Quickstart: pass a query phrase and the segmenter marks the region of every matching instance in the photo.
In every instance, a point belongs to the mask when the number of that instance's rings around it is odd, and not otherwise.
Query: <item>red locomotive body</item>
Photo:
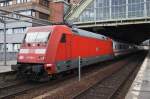
[[[82,66],[90,65],[91,64],[102,61],[111,59],[114,57],[112,40],[104,36],[90,32],[79,29],[73,29],[68,27],[64,25],[55,25],[51,26],[33,27],[32,27],[28,29],[28,30],[18,55],[17,64],[17,70],[26,75],[29,77],[34,74],[40,76],[44,74],[52,75],[55,74],[72,69],[77,68],[78,66],[78,57],[80,56],[83,61],[81,65]]]

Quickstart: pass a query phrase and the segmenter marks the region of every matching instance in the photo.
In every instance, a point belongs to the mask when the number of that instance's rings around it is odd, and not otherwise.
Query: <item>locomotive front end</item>
[[[46,31],[42,30],[44,31],[37,29],[37,30],[33,28],[34,29],[29,29],[25,36],[22,44],[21,45],[20,51],[19,51],[17,59],[17,65],[12,67],[12,69],[17,70],[19,74],[20,75],[18,76],[25,77],[33,79],[40,79],[38,78],[46,74],[44,66],[45,64],[45,60],[46,54],[48,43],[50,36],[51,33],[50,30],[48,32],[48,28]]]

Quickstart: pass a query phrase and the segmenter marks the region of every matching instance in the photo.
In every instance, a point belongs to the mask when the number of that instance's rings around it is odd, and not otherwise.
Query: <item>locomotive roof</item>
[[[76,28],[74,28],[73,31],[74,32],[77,34],[81,35],[82,36],[90,37],[99,39],[106,40],[109,38],[100,34],[98,34],[88,31]]]
[[[72,28],[73,33],[83,36],[88,37],[95,38],[103,40],[107,40],[109,38],[103,35],[99,34],[98,34],[88,31],[76,28]],[[52,26],[57,26],[59,25],[55,25],[51,26],[44,26],[36,27],[28,28],[28,31],[33,32],[38,30],[39,31],[52,31],[50,30],[54,27]],[[64,25],[63,24],[63,26],[64,26]]]

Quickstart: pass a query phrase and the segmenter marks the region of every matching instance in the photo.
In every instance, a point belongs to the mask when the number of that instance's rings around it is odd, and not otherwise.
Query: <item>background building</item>
[[[49,1],[47,0],[1,0],[0,3],[0,8],[6,10],[15,12],[21,14],[34,17],[37,18],[48,20],[50,12],[49,9]],[[7,35],[7,51],[10,52],[17,52],[20,46],[20,44],[23,38],[27,27],[36,26],[39,24],[24,22],[12,20],[13,21],[9,23],[8,22],[6,27],[7,27],[6,31]],[[0,27],[0,51],[3,51],[3,25],[1,22]],[[13,17],[19,18],[21,17],[16,15],[14,16],[13,14]],[[35,20],[30,19],[26,19],[28,20],[35,21]],[[12,14],[11,15],[12,17]]]
[[[73,5],[77,4],[80,0],[0,0],[0,9],[6,10],[21,14],[39,19],[43,19],[48,21],[48,20],[54,23],[62,22],[64,21],[64,17],[68,10]],[[6,20],[12,20],[6,24],[6,30],[7,38],[6,36],[7,48],[7,53],[8,53],[7,57],[15,57],[20,47],[20,43],[21,43],[24,37],[27,27],[40,26],[41,26],[41,23],[47,25],[49,24],[46,22],[35,20],[36,19],[22,17],[18,15],[11,13],[12,14],[8,15],[7,16],[30,21],[30,22],[19,21],[8,19]],[[0,61],[3,54],[4,44],[4,24],[2,23],[0,23]],[[1,16],[2,15],[4,15],[6,14],[0,11]]]
[[[54,0],[51,2],[49,2],[50,15],[49,19],[50,21],[55,23],[59,23],[64,21],[64,17],[70,7],[70,2],[69,4],[68,0]]]
[[[150,17],[150,0],[91,0],[93,1],[89,0],[91,1],[85,9],[82,9],[82,11],[79,15],[79,16],[76,21],[80,22],[84,22],[99,21],[112,21],[117,19],[118,20],[136,19]]]

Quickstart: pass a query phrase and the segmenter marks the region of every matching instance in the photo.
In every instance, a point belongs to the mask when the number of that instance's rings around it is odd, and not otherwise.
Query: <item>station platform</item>
[[[7,61],[7,65],[5,67],[4,65],[4,61],[0,61],[0,73],[12,71],[11,69],[11,65],[16,64],[16,60],[12,60],[14,61]]]
[[[150,99],[150,50],[142,65],[136,77],[129,90],[125,98],[126,99]]]

